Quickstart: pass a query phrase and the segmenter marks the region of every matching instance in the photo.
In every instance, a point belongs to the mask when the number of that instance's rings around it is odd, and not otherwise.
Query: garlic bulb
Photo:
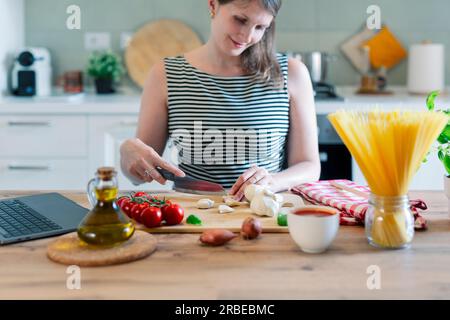
[[[214,201],[210,199],[204,198],[206,199],[202,199],[198,200],[197,204],[197,208],[200,209],[208,209],[213,207],[214,205]]]
[[[250,207],[252,211],[256,214],[260,216],[264,216],[273,217],[277,214],[279,209],[280,209],[280,203],[278,202],[272,197],[267,196],[263,193],[258,193],[253,199],[251,202]]]
[[[245,197],[248,201],[252,201],[253,197],[258,193],[263,192],[265,189],[265,187],[260,185],[252,184],[250,184],[245,188],[244,193]]]
[[[219,205],[219,213],[222,214],[226,213],[230,213],[234,211],[235,210],[227,205]]]
[[[244,191],[245,197],[251,201],[250,206],[251,210],[256,214],[262,216],[267,216],[271,217],[275,216],[278,212],[280,208],[283,201],[283,196],[279,194],[276,194],[267,187],[253,184],[246,187]]]

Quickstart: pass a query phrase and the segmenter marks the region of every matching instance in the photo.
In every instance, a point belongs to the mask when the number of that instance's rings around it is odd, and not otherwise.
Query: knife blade
[[[167,170],[156,166],[156,170],[167,180],[174,182],[174,190],[181,192],[197,194],[222,195],[226,195],[227,193],[225,189],[219,184],[207,181],[196,179],[187,175],[184,177],[179,177]]]

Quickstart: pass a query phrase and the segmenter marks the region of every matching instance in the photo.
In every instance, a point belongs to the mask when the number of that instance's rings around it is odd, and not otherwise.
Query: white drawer
[[[87,160],[81,159],[71,160],[29,159],[24,160],[4,159],[0,159],[0,189],[5,190],[84,190],[88,181],[87,170],[88,164]]]
[[[87,119],[83,116],[38,116],[8,115],[0,117],[0,156],[3,157],[60,157],[85,157],[87,154]]]

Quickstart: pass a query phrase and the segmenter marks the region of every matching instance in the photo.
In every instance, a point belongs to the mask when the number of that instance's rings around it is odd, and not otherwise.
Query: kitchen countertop
[[[48,97],[22,97],[6,96],[0,97],[0,114],[12,113],[19,114],[46,114],[44,113],[60,114],[138,114],[140,106],[140,91],[133,88],[122,88],[119,93],[110,95],[97,95],[90,92],[81,94],[73,95],[56,94]],[[372,108],[377,105],[384,109],[407,108],[417,110],[425,110],[425,96],[415,95],[408,94],[406,88],[401,86],[394,86],[387,88],[395,93],[392,95],[355,95],[356,87],[348,86],[346,87],[337,87],[337,93],[346,99],[343,101],[321,100],[316,101],[316,110],[317,114],[327,114],[343,107],[347,108],[362,109]],[[447,93],[438,98],[438,104],[446,108],[450,106],[450,97]]]
[[[410,198],[424,198],[430,209],[423,214],[429,221],[429,231],[416,233],[411,248],[402,250],[379,250],[368,245],[362,227],[341,227],[336,240],[325,254],[313,255],[302,253],[287,234],[263,234],[259,240],[247,241],[237,238],[224,247],[202,247],[198,241],[199,234],[165,234],[155,235],[158,241],[158,250],[146,259],[123,265],[81,269],[81,290],[66,290],[66,266],[51,262],[45,255],[47,245],[52,239],[38,240],[0,247],[0,299],[217,299],[301,299],[305,298],[340,299],[400,299],[450,299],[450,221],[447,211],[447,200],[442,192],[411,192]],[[367,289],[368,269],[372,265],[379,266],[381,273],[381,290]],[[87,204],[84,193],[64,193],[81,204]],[[28,194],[2,191],[0,197]]]

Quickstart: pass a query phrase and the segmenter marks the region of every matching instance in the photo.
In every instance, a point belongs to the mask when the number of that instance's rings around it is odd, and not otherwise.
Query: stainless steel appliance
[[[297,52],[293,53],[289,52],[287,54],[288,56],[296,58],[300,60],[305,64],[309,71],[314,91],[314,95],[317,100],[345,100],[336,94],[334,86],[328,83],[327,80],[328,71],[330,62],[335,61],[337,56],[331,55],[325,52],[315,51],[310,52]]]
[[[321,173],[320,180],[341,179],[345,179],[352,180],[352,158],[350,153],[336,132],[327,118],[327,114],[319,114],[317,117],[318,135],[319,145],[319,151],[321,163]]]

